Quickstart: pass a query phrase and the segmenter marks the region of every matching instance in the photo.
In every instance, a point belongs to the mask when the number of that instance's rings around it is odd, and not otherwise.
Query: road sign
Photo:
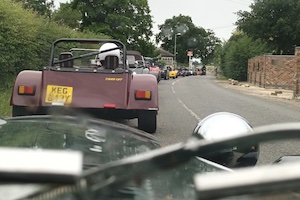
[[[187,56],[193,56],[193,51],[189,50],[188,52],[187,50]]]

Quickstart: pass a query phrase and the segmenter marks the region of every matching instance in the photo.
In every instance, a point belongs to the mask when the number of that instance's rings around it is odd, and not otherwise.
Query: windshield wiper
[[[202,157],[206,157],[215,152],[218,152],[224,149],[243,145],[246,147],[255,143],[267,142],[269,141],[296,138],[300,138],[300,123],[289,123],[287,124],[280,124],[253,128],[253,132],[229,138],[216,141],[199,140],[195,138],[191,138],[185,143],[181,143],[158,149],[148,152],[109,163],[106,165],[99,167],[93,168],[84,173],[79,180],[81,183],[80,187],[75,186],[78,192],[86,191],[90,194],[98,196],[112,194],[123,187],[129,182],[134,180],[141,181],[157,172],[174,168],[187,162],[195,156]]]

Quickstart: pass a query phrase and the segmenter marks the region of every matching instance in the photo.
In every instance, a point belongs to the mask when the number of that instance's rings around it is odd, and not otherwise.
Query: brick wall
[[[300,89],[300,47],[297,47],[295,51],[295,55],[276,55],[266,54],[252,58],[248,60],[248,82],[260,87],[269,88],[277,88],[288,89],[293,90],[295,95],[299,96],[300,94],[299,87]]]
[[[296,47],[295,52],[295,64],[294,69],[295,67],[294,82],[295,82],[294,86],[293,90],[294,88],[294,93],[296,96],[300,96],[300,47]]]

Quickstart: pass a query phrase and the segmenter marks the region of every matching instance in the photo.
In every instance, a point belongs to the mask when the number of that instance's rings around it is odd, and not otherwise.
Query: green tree
[[[216,46],[212,62],[211,64],[213,64],[216,68],[220,68],[221,62],[221,58],[222,48],[224,44],[225,43],[218,43]]]
[[[39,15],[48,17],[49,18],[50,18],[52,14],[52,10],[54,9],[54,0],[13,0],[16,2],[20,2],[22,3],[24,8],[27,9],[31,9],[38,13]]]
[[[61,3],[59,9],[54,12],[52,18],[55,21],[60,24],[63,24],[73,29],[79,29],[80,27],[81,17],[81,13],[79,10],[75,9],[73,9],[71,3]]]
[[[110,36],[121,41],[126,45],[128,49],[138,50],[143,53],[148,50],[149,45],[153,50],[155,49],[153,45],[152,46],[150,41],[152,34],[152,16],[151,18],[148,2],[147,0],[92,0],[94,1],[86,0],[75,0],[72,2],[73,8],[78,9],[81,13],[82,17],[81,30],[89,30],[95,33],[102,33]]]
[[[239,18],[236,24],[239,30],[241,30],[247,34],[255,39],[260,39],[267,42],[269,46],[273,49],[276,54],[294,54],[294,49],[296,45],[300,45],[300,14],[299,16],[300,8],[300,0],[256,0],[250,7],[252,11],[240,11],[237,13]]]
[[[52,42],[59,38],[108,38],[108,36],[96,34],[79,32],[50,21],[41,16],[37,16],[34,11],[23,8],[22,4],[16,3],[11,0],[1,0],[0,7],[0,78],[0,90],[3,89],[11,88],[15,77],[20,71],[28,69],[39,70],[44,66],[49,64],[50,48]]]
[[[225,77],[236,79],[240,81],[246,81],[247,79],[248,59],[249,59],[255,56],[260,55],[268,51],[267,44],[263,42],[259,39],[258,40],[254,40],[250,37],[242,33],[234,34],[224,45],[222,49],[220,66]]]
[[[177,52],[176,58],[177,62],[184,63],[188,63],[187,51],[192,49],[194,58],[200,58],[202,62],[206,64],[210,60],[212,59],[215,47],[219,40],[215,37],[213,32],[209,30],[207,31],[200,27],[196,27],[193,23],[191,17],[182,15],[174,16],[170,19],[165,20],[165,24],[159,25],[160,32],[156,36],[156,43],[162,43],[164,49],[175,53],[175,35],[176,37],[176,54]]]

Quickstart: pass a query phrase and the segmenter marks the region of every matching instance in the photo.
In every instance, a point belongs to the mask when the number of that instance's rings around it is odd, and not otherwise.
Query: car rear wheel
[[[138,119],[138,127],[139,129],[149,133],[154,133],[156,131],[157,125],[157,112],[155,111],[142,111],[144,112],[140,112]]]

